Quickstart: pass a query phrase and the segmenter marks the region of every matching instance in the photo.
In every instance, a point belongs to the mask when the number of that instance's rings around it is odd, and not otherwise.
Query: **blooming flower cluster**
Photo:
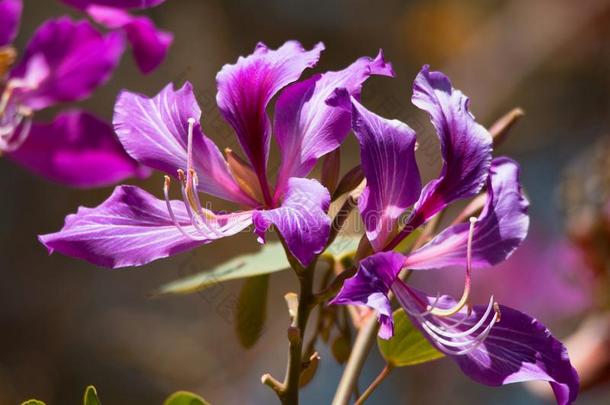
[[[17,33],[22,10],[22,0],[0,0],[0,153],[29,170],[48,179],[75,187],[94,187],[112,184],[131,176],[145,176],[148,172],[124,152],[110,125],[87,111],[76,108],[60,112],[50,123],[35,122],[35,112],[64,103],[79,101],[89,97],[95,89],[107,82],[118,65],[125,48],[125,36],[131,42],[137,61],[143,72],[149,72],[161,62],[171,41],[171,35],[158,31],[147,17],[132,17],[120,8],[150,5],[140,2],[112,2],[106,6],[96,5],[96,1],[66,2],[83,8],[97,21],[112,29],[103,35],[87,20],[76,21],[66,16],[47,20],[34,33],[21,57],[13,64],[17,56],[16,50],[10,46]]]
[[[428,113],[439,137],[443,162],[441,174],[422,188],[414,157],[415,132],[404,123],[385,119],[369,111],[356,100],[339,91],[332,103],[352,109],[353,127],[361,145],[362,165],[368,183],[358,206],[365,223],[367,236],[376,253],[361,261],[356,275],[346,281],[332,303],[363,305],[376,309],[380,324],[379,336],[388,340],[393,334],[392,313],[388,293],[392,292],[413,323],[436,348],[456,361],[466,375],[483,384],[497,385],[530,380],[545,380],[550,382],[559,404],[573,403],[578,391],[578,377],[568,358],[566,348],[537,320],[512,308],[500,305],[491,296],[487,305],[469,305],[472,269],[490,267],[508,258],[526,237],[529,224],[528,203],[521,191],[518,163],[504,157],[492,158],[492,137],[481,125],[477,124],[468,109],[468,100],[442,73],[431,71],[426,65],[414,80],[412,103]],[[486,201],[478,217],[451,225],[417,250],[405,255],[392,250],[407,236],[454,201],[475,196],[485,188]],[[449,296],[432,297],[408,285],[400,276],[403,269],[422,270],[462,265],[466,270],[464,293],[458,301]],[[399,228],[398,218],[412,206],[405,225]],[[384,213],[367,220],[371,213]]]
[[[184,202],[169,200],[170,176],[165,181],[165,201],[159,200],[140,189],[129,186],[118,187],[108,200],[95,209],[82,209],[68,220],[61,232],[40,237],[46,247],[108,267],[139,265],[189,249],[238,232],[253,224],[259,239],[264,240],[265,232],[273,223],[294,256],[305,267],[325,248],[331,223],[327,213],[330,202],[329,192],[316,180],[306,178],[319,158],[339,147],[351,129],[350,112],[324,104],[336,88],[341,87],[355,97],[359,96],[362,83],[371,75],[392,75],[392,70],[380,54],[375,58],[360,58],[344,70],[319,74],[292,84],[306,68],[314,66],[324,48],[322,43],[307,51],[297,42],[288,42],[275,51],[259,43],[252,55],[238,60],[236,64],[224,66],[217,76],[218,91],[217,102],[223,115],[233,128],[249,163],[231,150],[225,150],[224,156],[213,142],[203,134],[199,121],[201,113],[189,82],[176,91],[170,84],[152,98],[128,92],[120,94],[115,107],[114,122],[115,129],[126,151],[141,164],[160,170],[178,179]],[[282,157],[275,187],[268,184],[267,167],[272,125],[266,111],[268,104],[275,94],[289,84],[278,97],[273,125],[273,133]],[[215,213],[199,200],[199,191],[239,204],[243,209],[233,213]]]
[[[217,76],[217,104],[226,121],[232,126],[246,158],[227,148],[223,153],[203,132],[200,124],[201,112],[189,83],[177,90],[170,84],[153,98],[124,91],[116,101],[113,124],[123,148],[140,164],[166,173],[163,200],[133,186],[117,186],[111,197],[96,208],[80,208],[76,214],[69,215],[62,230],[39,237],[50,252],[56,251],[111,268],[140,265],[203,245],[252,227],[261,243],[273,225],[298,266],[307,267],[326,247],[331,233],[330,192],[315,179],[307,178],[319,159],[337,149],[352,129],[361,146],[361,166],[367,183],[357,203],[373,253],[361,260],[355,277],[347,280],[332,303],[369,306],[378,313],[381,337],[388,339],[394,334],[389,293],[393,293],[412,321],[437,349],[456,361],[466,375],[484,384],[498,385],[527,380],[549,380],[559,404],[572,403],[578,391],[578,379],[563,345],[540,323],[526,314],[498,304],[492,296],[486,306],[469,305],[472,269],[489,267],[508,258],[524,239],[529,226],[528,203],[521,191],[518,164],[506,157],[492,158],[492,136],[470,115],[467,99],[442,73],[423,68],[414,81],[412,103],[429,114],[440,140],[443,165],[440,176],[423,186],[415,159],[416,132],[404,123],[377,116],[360,103],[361,86],[371,75],[394,76],[392,68],[381,52],[374,58],[362,57],[343,70],[316,74],[298,81],[303,72],[316,64],[324,47],[321,43],[308,50],[291,40],[275,50],[259,43],[252,54],[222,68]],[[477,217],[459,219],[414,252],[404,254],[397,251],[402,241],[455,201],[475,197],[483,191],[486,201]],[[459,265],[466,269],[465,293],[458,301],[448,296],[431,297],[407,284],[401,276],[403,269],[421,270]],[[201,192],[238,204],[239,209],[231,213],[215,212],[201,201]],[[271,138],[275,139],[282,159],[274,182],[269,174],[268,161]],[[172,177],[176,178],[183,200],[170,199]],[[267,112],[270,102],[278,94],[272,121]]]

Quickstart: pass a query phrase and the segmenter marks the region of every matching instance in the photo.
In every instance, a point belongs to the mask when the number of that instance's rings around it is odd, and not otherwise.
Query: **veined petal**
[[[327,214],[330,202],[330,196],[328,190],[315,180],[302,178],[291,178],[288,182],[288,187],[281,206],[274,209],[256,211],[253,216],[255,230],[261,241],[264,241],[265,233],[271,225],[275,226],[293,255],[303,266],[307,266],[315,256],[323,251],[329,236],[330,228],[330,219]]]
[[[66,16],[50,20],[41,25],[30,41],[22,59],[11,72],[10,79],[31,82],[30,75],[41,75],[30,64],[42,57],[45,67],[44,77],[35,79],[37,86],[32,89],[23,89],[19,94],[19,101],[35,111],[59,102],[77,101],[86,98],[99,86],[107,81],[118,64],[124,49],[124,38],[120,33],[112,32],[102,36],[88,21],[74,21]]]
[[[487,306],[476,305],[470,309],[464,308],[450,317],[442,317],[433,315],[424,309],[430,306],[443,309],[455,307],[456,301],[448,296],[432,298],[398,280],[392,287],[397,299],[414,324],[435,347],[456,362],[467,376],[482,384],[496,386],[525,381],[538,380],[548,381],[551,385],[559,405],[571,404],[577,396],[579,385],[577,372],[571,365],[566,348],[560,341],[553,337],[550,331],[536,319],[509,307],[495,304],[492,298]]]
[[[353,122],[352,126],[360,144],[361,154],[361,163],[367,182],[366,187],[358,202],[368,238],[376,252],[382,250],[391,235],[397,228],[397,219],[411,205],[417,200],[421,190],[421,181],[415,158],[415,132],[407,125],[397,120],[388,120],[369,111],[352,97],[353,112],[352,116]]]
[[[86,8],[87,14],[96,22],[110,29],[124,29],[132,48],[134,57],[140,70],[144,73],[150,73],[163,61],[167,54],[168,49],[174,39],[171,33],[159,30],[152,21],[151,19],[145,16],[132,16],[127,12],[117,8],[111,7],[92,5]]]
[[[97,187],[110,185],[131,176],[144,177],[149,171],[140,166],[123,150],[110,125],[87,112],[80,110],[73,110],[61,113],[50,123],[34,123],[26,140],[16,151],[8,154],[11,159],[35,173],[50,180],[75,187]]]
[[[301,44],[295,41],[289,41],[276,50],[272,50],[262,43],[257,44],[253,54],[238,59],[236,64],[225,64],[216,77],[218,89],[217,98],[217,103],[224,117],[235,130],[239,141],[245,153],[253,167],[260,177],[265,177],[267,160],[269,151],[270,133],[269,117],[266,112],[267,105],[273,96],[285,86],[298,79],[304,70],[315,65],[324,47],[320,42],[312,50],[306,51]]]
[[[276,196],[281,196],[289,177],[304,177],[308,175],[319,158],[340,146],[351,128],[350,111],[328,105],[326,101],[333,93],[336,88],[345,88],[350,95],[359,99],[363,83],[372,75],[394,76],[390,62],[386,62],[381,51],[376,58],[362,57],[343,70],[316,75],[301,82],[290,85],[280,95],[275,107],[274,132],[281,154],[281,165],[276,190]]]
[[[167,0],[60,0],[64,3],[83,10],[92,5],[97,5],[125,9],[141,9],[154,7],[165,2]]]
[[[381,252],[368,257],[361,261],[356,275],[346,280],[340,291],[330,304],[354,305],[367,306],[377,311],[380,324],[379,336],[385,339],[393,337],[393,323],[391,306],[387,295],[401,270],[404,262],[404,256],[395,252]]]
[[[448,308],[455,306],[456,301],[452,297],[431,298],[409,287],[410,293],[405,293],[405,288],[396,290],[393,285],[393,290],[402,306],[408,312],[413,323],[422,330],[425,337],[436,347],[457,363],[465,374],[474,380],[485,385],[496,386],[525,381],[540,380],[549,382],[560,405],[571,404],[577,396],[579,385],[577,372],[571,365],[566,348],[545,326],[535,319],[512,308],[500,305],[491,312],[489,306],[474,306],[471,311],[465,308],[450,318],[442,318],[429,315],[419,316],[414,313],[414,296],[440,307]],[[499,316],[493,314],[496,310]]]
[[[419,199],[415,205],[412,225],[419,226],[454,200],[473,196],[478,193],[484,184],[491,160],[492,138],[488,131],[476,122],[468,109],[469,99],[460,91],[453,88],[449,78],[440,72],[430,71],[428,66],[424,66],[415,79],[412,100],[415,105],[428,113],[440,139],[443,166],[440,176],[425,186]]]
[[[172,84],[167,85],[159,94],[152,98],[125,91],[120,94],[116,102],[113,121],[115,130],[126,151],[135,159],[143,164],[175,176],[178,169],[187,170],[188,119],[192,118],[199,122],[201,111],[194,94],[191,84],[187,82],[181,89],[175,91]],[[194,126],[193,147],[193,164],[199,180],[198,189],[218,197],[250,206],[257,204],[241,190],[231,174],[224,158],[214,143],[201,132],[200,124]]]
[[[57,251],[63,254],[85,260],[97,265],[113,268],[142,265],[163,257],[171,256],[223,237],[232,235],[246,228],[251,222],[251,212],[243,212],[224,216],[216,222],[207,225],[215,225],[213,229],[209,227],[209,235],[202,235],[201,230],[194,227],[182,201],[171,201],[172,210],[178,224],[183,227],[180,231],[170,217],[165,202],[136,187],[130,186],[122,186],[116,188],[111,197],[96,208],[81,207],[76,214],[66,217],[65,225],[59,232],[43,235],[38,237],[51,253]]]
[[[508,258],[526,237],[529,225],[529,218],[527,211],[529,204],[522,192],[519,180],[519,165],[510,159],[502,157],[494,159],[491,165],[487,188],[487,201],[475,225],[472,244],[472,266],[476,268],[490,267]],[[412,269],[426,269],[453,266],[466,266],[467,247],[469,224],[461,223],[449,227],[439,234],[435,238],[407,257],[406,266]]]
[[[16,37],[20,23],[21,15],[23,6],[22,4],[22,0],[0,0],[0,47],[10,45]]]
[[[555,394],[558,405],[570,404],[575,401],[579,388],[579,380],[577,372],[571,365],[567,351],[564,345],[552,335],[550,331],[541,323],[528,315],[511,308],[500,305],[501,319],[492,329],[488,337],[479,348],[466,356],[455,359],[464,373],[476,381],[488,385],[502,385],[512,383],[535,380],[543,380],[549,382]],[[463,324],[465,328],[479,316],[482,310],[481,306],[475,306],[469,320]]]

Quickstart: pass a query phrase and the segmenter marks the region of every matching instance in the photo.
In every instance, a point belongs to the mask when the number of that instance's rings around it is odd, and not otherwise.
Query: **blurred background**
[[[259,40],[275,48],[288,39],[299,39],[307,48],[321,40],[327,45],[316,71],[341,69],[362,55],[374,56],[381,47],[397,73],[396,79],[374,78],[366,82],[363,103],[377,113],[407,122],[420,133],[418,160],[425,181],[436,176],[440,167],[438,144],[426,117],[410,104],[412,80],[424,63],[449,74],[455,86],[471,97],[471,110],[485,126],[516,106],[527,112],[495,154],[512,156],[522,164],[522,179],[531,202],[532,227],[526,245],[501,267],[474,274],[480,300],[494,293],[500,302],[528,311],[547,324],[557,336],[579,338],[569,354],[582,366],[588,388],[579,399],[580,404],[610,404],[610,390],[605,379],[610,368],[608,307],[610,141],[610,0],[417,0],[407,1],[391,0],[171,0],[147,12],[161,28],[175,33],[175,40],[167,60],[153,75],[141,76],[127,54],[111,82],[82,104],[110,120],[114,99],[121,88],[153,95],[169,82],[192,81],[203,110],[203,130],[222,147],[237,143],[215,107],[215,75],[222,65],[250,52]],[[94,383],[105,405],[161,404],[166,395],[181,388],[197,392],[215,404],[273,404],[276,397],[259,382],[263,372],[283,376],[286,353],[285,328],[289,322],[282,294],[297,288],[293,275],[285,271],[272,276],[266,325],[260,341],[248,351],[241,347],[234,331],[234,308],[241,282],[226,283],[221,289],[188,296],[150,299],[150,292],[167,281],[211,267],[241,253],[259,249],[253,235],[241,234],[185,254],[135,269],[107,270],[55,254],[49,257],[35,236],[60,229],[65,216],[81,205],[96,206],[111,193],[111,188],[89,191],[67,189],[32,176],[4,158],[0,163],[0,404],[17,404],[32,396],[59,405],[78,404],[85,386]],[[467,380],[452,361],[442,360],[416,367],[396,370],[374,395],[369,403],[533,404],[547,403],[522,384],[490,389]],[[321,344],[322,361],[316,377],[303,391],[303,404],[330,403],[342,368]],[[74,12],[53,1],[26,0],[23,22],[17,44],[21,49],[37,26],[46,18]],[[462,272],[435,272],[414,279],[429,289],[452,292],[460,291]],[[384,365],[375,348],[360,381],[363,389]],[[342,170],[346,171],[359,161],[355,140],[350,137],[343,150]],[[157,174],[138,184],[161,197],[162,177]]]

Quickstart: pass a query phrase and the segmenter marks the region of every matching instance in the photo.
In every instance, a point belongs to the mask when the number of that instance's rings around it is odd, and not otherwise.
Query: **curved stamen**
[[[489,305],[485,313],[476,324],[467,331],[451,333],[440,329],[435,325],[428,321],[422,323],[422,327],[434,341],[438,349],[446,354],[453,355],[464,355],[476,350],[479,346],[489,335],[495,323],[499,322],[501,316],[498,305],[492,298]],[[479,334],[471,339],[458,341],[445,339],[444,337],[451,339],[462,339],[469,335],[472,336],[473,332],[480,328],[488,317],[492,307],[494,310],[494,314],[491,320]],[[462,350],[453,350],[449,348],[459,348]],[[447,326],[451,328],[455,327],[451,325]]]
[[[468,235],[467,250],[467,259],[465,280],[464,289],[462,296],[458,302],[454,307],[446,309],[433,308],[431,307],[428,309],[431,314],[443,317],[448,317],[453,315],[460,311],[463,307],[467,305],[469,299],[471,288],[471,270],[472,248],[472,241],[474,232],[474,228],[477,220],[475,217],[470,217],[470,226]]]
[[[214,219],[215,215],[212,211],[203,208],[200,201],[197,190],[198,182],[198,177],[194,169],[193,158],[193,141],[194,127],[196,123],[195,119],[192,117],[188,119],[187,142],[187,171],[185,179],[184,176],[184,172],[179,169],[179,176],[184,184],[186,199],[192,210],[199,216],[203,216],[209,219]],[[202,222],[203,222],[202,218],[197,218]]]
[[[9,82],[6,86],[4,90],[0,99],[0,116],[2,116],[8,106],[8,104],[13,93],[13,90],[17,87],[11,82]]]
[[[196,120],[192,117],[187,120],[188,124],[187,141],[187,182],[189,185],[192,181],[191,169],[193,169],[193,135],[194,127]]]
[[[178,230],[184,235],[194,240],[201,240],[205,238],[198,238],[191,234],[186,232],[177,220],[173,211],[169,197],[169,189],[171,181],[170,177],[166,175],[165,178],[164,185],[163,189],[167,208],[169,214],[172,221]]]
[[[212,220],[216,219],[216,214],[212,211],[202,206],[198,193],[194,191],[194,198],[193,198],[195,205],[195,211],[206,218]],[[196,190],[198,183],[198,178],[196,173],[193,169],[189,169],[189,171],[193,180],[192,190]]]
[[[451,338],[459,338],[471,335],[479,329],[483,325],[485,321],[488,317],[495,303],[494,301],[494,297],[492,296],[485,312],[476,324],[464,331],[455,333],[451,332],[441,329],[435,325],[431,322],[426,320],[425,323],[436,333],[443,336]],[[458,325],[456,324],[452,324],[448,327],[454,328]],[[466,319],[466,317],[463,318]]]
[[[422,318],[430,314],[431,313],[431,309],[439,307],[438,306],[438,304],[440,300],[440,293],[437,293],[437,294],[434,301],[429,306],[430,309],[420,312],[415,311],[406,307],[406,305],[402,305],[404,310],[410,315],[411,315],[418,318]],[[410,288],[406,285],[405,286],[406,288]]]
[[[207,224],[203,221],[202,217],[197,214],[197,200],[198,196],[194,194],[189,195],[186,184],[186,178],[184,172],[180,169],[178,169],[178,176],[180,181],[181,187],[181,191],[186,211],[193,225],[199,232],[204,232],[204,225],[207,229]]]
[[[18,149],[26,140],[30,134],[32,123],[32,112],[26,109],[22,109],[8,119],[9,123],[3,123],[0,127],[0,152],[12,152]]]
[[[491,330],[499,318],[499,313],[495,313],[492,320],[482,332],[475,338],[467,342],[463,342],[461,346],[453,346],[446,343],[441,343],[440,340],[431,335],[433,339],[437,342],[436,347],[438,349],[444,353],[450,355],[465,355],[470,353],[478,348],[484,341],[488,337]],[[463,347],[463,349],[458,351],[447,349],[447,347]]]

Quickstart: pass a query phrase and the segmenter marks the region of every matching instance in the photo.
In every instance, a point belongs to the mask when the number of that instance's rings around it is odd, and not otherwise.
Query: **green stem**
[[[386,364],[386,365],[380,373],[371,384],[357,400],[354,405],[362,405],[370,396],[375,390],[385,379],[391,372],[393,368],[390,364]]]
[[[362,369],[365,361],[373,345],[378,329],[378,324],[377,317],[373,314],[364,323],[360,329],[357,336],[352,351],[337,389],[332,405],[348,405],[352,393]],[[430,221],[414,245],[412,250],[416,250],[426,242],[429,237],[433,234],[439,223],[443,212]],[[400,274],[400,278],[405,281],[409,278],[412,273],[411,269]],[[333,280],[330,285],[337,288],[342,280],[337,281]],[[394,299],[391,291],[388,295],[390,300]],[[324,291],[319,295],[326,295],[331,291]],[[342,272],[337,278],[343,274]]]

